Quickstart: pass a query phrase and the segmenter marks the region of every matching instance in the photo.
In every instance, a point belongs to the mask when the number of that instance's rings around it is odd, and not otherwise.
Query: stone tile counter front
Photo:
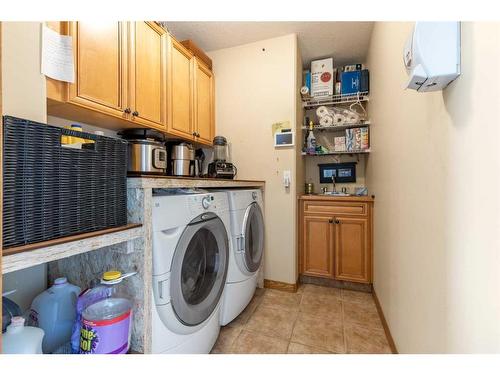
[[[98,281],[103,272],[110,269],[117,269],[123,272],[134,272],[138,273],[125,281],[134,299],[134,303],[131,352],[151,353],[152,338],[151,315],[151,309],[153,301],[152,284],[152,217],[153,189],[184,188],[264,188],[265,182],[261,181],[206,179],[139,176],[128,178],[127,198],[128,202],[128,223],[142,223],[141,236],[129,242],[116,244],[48,263],[49,282],[63,275],[68,277],[69,281],[84,288],[89,287]]]

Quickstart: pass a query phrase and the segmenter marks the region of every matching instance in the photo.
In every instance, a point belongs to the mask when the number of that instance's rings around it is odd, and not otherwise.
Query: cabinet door
[[[331,217],[319,216],[307,216],[303,216],[302,257],[302,274],[311,276],[315,276],[333,278],[333,257],[334,233],[332,221]]]
[[[195,58],[195,83],[194,92],[195,110],[194,114],[195,118],[196,140],[201,143],[211,145],[215,131],[214,128],[214,81],[212,72],[205,65]]]
[[[69,85],[69,101],[73,103],[99,111],[106,114],[125,117],[124,110],[127,105],[127,27],[127,23],[104,21],[90,21],[88,22],[70,22],[69,33],[73,36],[75,69],[75,83]]]
[[[194,132],[192,115],[193,101],[192,89],[193,85],[193,69],[192,62],[193,56],[189,51],[173,38],[170,37],[168,77],[168,103],[167,110],[169,114],[169,119],[167,123],[167,130],[170,134],[191,140],[194,140]]]
[[[341,280],[367,283],[371,281],[370,268],[370,243],[369,223],[368,218],[358,218],[336,217],[335,232],[335,278]]]
[[[129,78],[130,86],[129,100],[131,111],[131,117],[133,121],[142,125],[166,131],[166,50],[167,46],[166,31],[152,22],[139,21],[130,23],[130,62],[129,67],[130,71]]]

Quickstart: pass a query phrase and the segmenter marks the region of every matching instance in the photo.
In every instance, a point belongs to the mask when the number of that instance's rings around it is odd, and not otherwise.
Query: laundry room
[[[9,354],[42,354],[50,358],[79,358],[81,354],[191,354],[213,354],[216,359],[231,354],[297,354],[351,355],[439,354],[500,353],[498,248],[500,159],[498,149],[500,109],[496,70],[500,62],[500,22],[463,21],[459,19],[399,21],[367,16],[348,19],[317,20],[300,17],[261,21],[232,16],[210,19],[171,15],[164,10],[151,17],[108,16],[102,18],[42,15],[25,22],[0,16],[1,208],[1,318],[0,361]]]

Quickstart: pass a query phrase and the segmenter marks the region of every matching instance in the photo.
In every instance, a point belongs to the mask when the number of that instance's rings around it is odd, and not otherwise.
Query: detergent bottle
[[[122,354],[127,353],[130,347],[133,302],[129,292],[122,280],[135,274],[135,272],[122,275],[120,271],[109,271],[104,273],[99,285],[82,293],[77,303],[77,323],[73,329],[72,342],[72,351],[84,354]]]

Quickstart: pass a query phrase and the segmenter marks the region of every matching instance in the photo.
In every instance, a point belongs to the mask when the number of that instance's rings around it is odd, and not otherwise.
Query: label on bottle
[[[80,354],[123,354],[127,352],[129,347],[129,341],[132,318],[132,310],[128,311],[112,319],[104,320],[89,320],[82,318],[82,324],[80,334]]]

